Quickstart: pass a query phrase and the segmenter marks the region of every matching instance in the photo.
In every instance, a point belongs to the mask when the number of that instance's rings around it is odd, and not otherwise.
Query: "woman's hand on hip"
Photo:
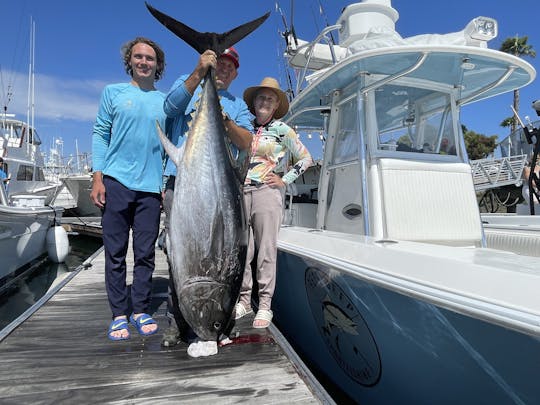
[[[274,188],[284,188],[286,185],[280,176],[272,172],[268,174],[267,174],[265,178],[265,182],[269,187]]]

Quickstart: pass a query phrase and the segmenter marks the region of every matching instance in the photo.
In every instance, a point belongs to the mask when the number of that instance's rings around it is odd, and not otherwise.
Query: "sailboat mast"
[[[34,95],[35,97],[34,89],[35,85],[34,80],[34,68],[35,46],[35,22],[31,16],[30,18],[30,40],[29,59],[28,82],[27,109],[27,123],[26,121],[27,129],[27,152],[29,151],[30,145],[34,143],[34,137],[33,133],[34,123]]]
[[[32,85],[31,87],[32,91],[31,98],[31,117],[32,139],[32,144],[36,143],[35,142],[35,136],[34,131],[35,125],[34,121],[35,103],[35,29],[35,22],[36,21],[32,20],[31,48],[31,81]]]
[[[78,145],[78,140],[76,139],[75,138],[76,155],[77,173],[78,174],[82,173],[81,172],[80,167],[80,159]]]

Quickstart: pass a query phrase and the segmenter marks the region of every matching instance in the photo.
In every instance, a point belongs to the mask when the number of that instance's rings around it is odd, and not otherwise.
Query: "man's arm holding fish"
[[[201,54],[197,65],[192,73],[188,76],[184,75],[178,78],[167,95],[164,104],[164,111],[168,118],[176,118],[184,114],[197,88],[201,82],[210,66],[215,66],[215,53],[211,51],[207,51]],[[214,65],[212,65],[212,60],[214,60]]]
[[[204,78],[209,68],[212,67],[215,69],[217,65],[217,58],[215,52],[210,50],[206,50],[199,58],[198,63],[194,70],[186,80],[185,83],[186,90],[192,95],[194,95],[196,89]]]
[[[252,133],[245,128],[236,123],[242,121],[238,118],[234,119],[234,120],[225,113],[225,127],[227,130],[228,135],[232,142],[241,150],[248,150],[251,144],[252,138]],[[248,111],[246,108],[246,114]]]
[[[181,77],[173,86],[166,98],[164,105],[164,110],[168,117],[175,117],[180,114],[184,114],[187,107],[197,88],[205,76],[210,67],[217,69],[217,58],[214,51],[208,50],[199,56],[198,63],[194,70],[187,78]],[[246,106],[245,116],[231,117],[225,111],[223,115],[225,128],[231,141],[241,150],[247,150],[250,146],[252,138],[251,131],[243,126],[244,121],[249,126],[250,117]],[[218,81],[218,89],[222,88],[220,87],[221,81]],[[215,74],[220,74],[217,70]],[[174,139],[172,143],[176,143]],[[235,74],[233,79],[237,76]]]

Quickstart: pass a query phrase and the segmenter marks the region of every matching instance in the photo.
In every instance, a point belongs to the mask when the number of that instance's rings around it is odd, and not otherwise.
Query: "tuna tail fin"
[[[162,24],[172,32],[196,50],[201,54],[208,49],[213,50],[218,55],[231,46],[245,37],[261,25],[267,19],[271,12],[269,12],[262,16],[222,34],[205,32],[205,33],[199,32],[161,12],[145,2],[146,6],[152,15]]]
[[[158,121],[156,119],[156,125],[159,137],[164,148],[169,157],[175,164],[177,166],[179,165],[181,158],[183,154],[183,148],[177,148],[167,137],[163,132],[160,126]]]

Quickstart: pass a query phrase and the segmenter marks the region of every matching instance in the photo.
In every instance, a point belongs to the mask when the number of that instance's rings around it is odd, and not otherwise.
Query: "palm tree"
[[[527,44],[528,36],[518,37],[517,33],[514,37],[507,38],[502,44],[499,49],[500,51],[514,55],[520,57],[525,56],[529,56],[533,58],[537,55],[531,44]],[[513,93],[513,106],[517,113],[519,111],[519,91],[517,88]],[[515,131],[517,127],[517,120],[513,115],[511,123],[511,134]]]

